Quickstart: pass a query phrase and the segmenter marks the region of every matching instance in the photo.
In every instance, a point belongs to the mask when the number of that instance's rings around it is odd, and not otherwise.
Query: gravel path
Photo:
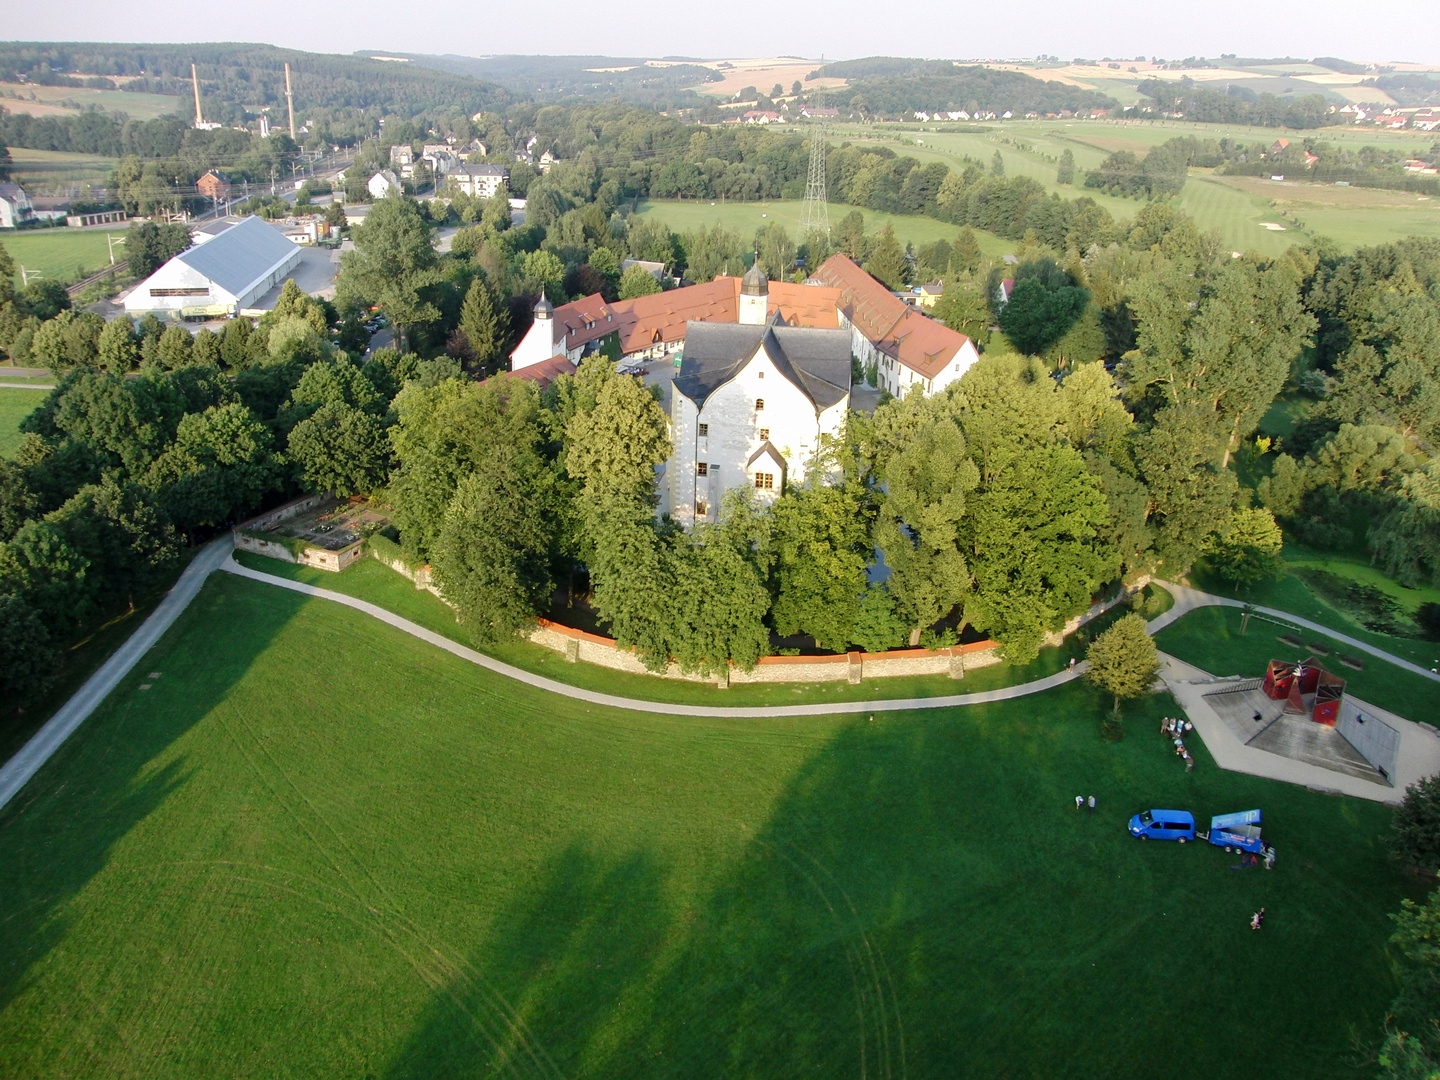
[[[229,558],[233,544],[231,537],[226,536],[212,542],[199,552],[155,610],[131,636],[0,770],[0,808],[11,799],[135,666],[173,623],[198,592],[209,574]]]

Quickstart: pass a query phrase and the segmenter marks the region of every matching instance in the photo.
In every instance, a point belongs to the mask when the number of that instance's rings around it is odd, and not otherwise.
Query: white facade
[[[448,179],[453,180],[462,192],[473,197],[492,198],[508,180],[508,172],[499,166],[489,165],[478,166],[458,166],[448,174]]]
[[[14,228],[33,219],[33,207],[27,195],[17,184],[0,182],[0,228]]]
[[[377,199],[393,193],[398,195],[403,191],[399,178],[389,170],[382,170],[371,177],[367,185],[369,191],[372,197]]]
[[[666,467],[670,515],[683,526],[717,519],[724,492],[741,485],[750,488],[763,503],[774,502],[788,484],[804,482],[821,436],[839,437],[849,406],[848,392],[832,405],[820,410],[812,399],[778,370],[762,343],[740,371],[709,394],[700,406],[679,391],[671,394],[671,436],[674,449]]]
[[[553,316],[553,308],[543,296],[534,310],[534,319],[530,328],[511,354],[511,371],[517,371],[546,361],[564,352],[572,361],[579,361],[581,349],[566,350],[565,336]]]

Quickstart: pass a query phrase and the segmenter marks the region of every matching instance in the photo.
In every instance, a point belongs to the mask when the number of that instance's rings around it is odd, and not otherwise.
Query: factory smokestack
[[[284,66],[287,104],[289,124],[289,135],[292,140],[296,140],[295,115],[293,105],[293,96],[291,82],[290,64],[286,62]]]
[[[202,127],[204,122],[202,117],[200,90],[196,65],[192,62],[192,78],[195,106],[195,124],[196,128]]]

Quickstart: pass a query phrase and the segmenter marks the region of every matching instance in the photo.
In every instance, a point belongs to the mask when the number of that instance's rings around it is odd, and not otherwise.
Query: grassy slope
[[[1229,248],[1275,254],[1320,235],[1329,236],[1345,248],[1380,243],[1411,234],[1440,235],[1440,204],[1361,189],[1339,189],[1308,184],[1269,188],[1253,178],[1221,179],[1196,170],[1177,204],[1204,229],[1218,229]],[[985,132],[952,132],[927,130],[917,125],[906,131],[890,125],[849,125],[837,129],[836,141],[873,142],[922,161],[939,160],[954,164],[966,156],[987,164],[999,149],[1009,175],[1027,175],[1067,198],[1088,195],[1118,219],[1131,218],[1145,204],[1055,183],[1055,161],[1067,147],[1074,153],[1078,172],[1097,166],[1109,151],[1127,149],[1143,155],[1150,147],[1182,134],[1211,139],[1230,138],[1249,143],[1274,140],[1273,130],[1222,125],[1146,124],[1121,125],[1048,121],[1031,124],[1003,124]],[[1368,145],[1416,149],[1420,144],[1413,135],[1349,129],[1324,130],[1318,137],[1355,148]],[[1299,218],[1302,231],[1283,221],[1272,197]],[[1261,228],[1263,220],[1287,225],[1284,233]]]
[[[17,289],[21,282],[20,265],[32,273],[39,270],[46,278],[68,282],[72,282],[109,264],[109,249],[106,234],[116,236],[115,255],[117,260],[124,259],[124,245],[117,240],[125,234],[125,226],[117,226],[111,230],[57,228],[30,230],[5,236],[0,242],[16,264],[15,282]]]
[[[1238,609],[1213,607],[1194,610],[1155,636],[1159,648],[1212,674],[1260,677],[1270,659],[1296,661],[1312,654],[1310,650],[1281,643],[1277,638],[1288,631],[1272,622],[1252,618],[1245,636],[1240,633],[1242,615]],[[1334,652],[1321,662],[1347,681],[1347,690],[1362,699],[1415,721],[1434,720],[1434,704],[1440,685],[1375,658],[1362,655],[1364,670],[1356,671],[1339,664],[1338,656],[1350,650],[1332,639],[1307,631],[1300,635],[1305,642],[1327,642]]]
[[[648,200],[641,203],[638,213],[642,216],[654,216],[677,232],[719,224],[739,231],[748,242],[759,227],[778,220],[798,240],[802,202],[798,200],[714,203],[707,200]],[[925,217],[893,215],[862,209],[867,232],[876,232],[887,224],[893,225],[898,241],[918,245],[942,239],[953,241],[960,227]],[[977,230],[976,235],[985,256],[998,256],[1014,249],[1014,242]],[[836,226],[845,214],[856,208],[841,203],[830,203],[829,214],[832,227]]]
[[[8,898],[0,942],[0,1074],[67,1077],[572,1075],[641,1077],[842,1075],[1283,1078],[1360,1076],[1350,1038],[1374,1041],[1392,986],[1383,953],[1390,910],[1415,893],[1382,854],[1388,809],[1216,770],[1203,751],[1189,776],[1152,732],[1168,698],[1136,706],[1130,738],[1115,746],[1097,738],[1105,703],[1085,687],[962,713],[748,722],[679,720],[578,706],[497,678],[356,613],[220,573],[143,664],[0,817],[0,890]],[[1137,843],[1123,833],[1126,816],[1150,805],[1192,807],[1200,816],[1259,805],[1282,855],[1274,873],[1227,870],[1231,858],[1210,847]],[[1072,810],[1077,791],[1099,796],[1095,817]],[[1271,917],[1258,936],[1245,923],[1262,903]],[[1236,1032],[1266,1033],[1258,1049]]]
[[[527,671],[582,688],[659,702],[732,706],[789,705],[864,700],[935,697],[977,692],[1034,680],[1062,670],[1072,656],[1082,659],[1088,639],[1126,609],[1121,609],[1096,622],[1058,648],[1044,649],[1036,660],[1026,665],[1001,664],[970,671],[961,682],[942,675],[871,679],[855,686],[845,683],[733,685],[721,691],[712,685],[623,673],[585,663],[570,664],[553,651],[521,640],[483,648],[486,654]],[[465,629],[456,623],[453,611],[431,593],[415,589],[408,580],[374,560],[364,559],[338,574],[295,565],[239,551],[235,557],[243,566],[364,599],[471,648],[476,646]],[[1147,611],[1150,618],[1168,609],[1174,600],[1157,586],[1155,606]]]
[[[74,102],[84,107],[124,112],[133,119],[148,120],[168,113],[183,112],[187,104],[186,99],[173,96],[129,91],[70,87],[54,87],[25,84],[3,83],[0,87],[5,96],[0,98],[0,103],[12,112],[23,113],[28,111],[24,98],[50,104],[66,101]]]
[[[44,401],[48,391],[25,389],[14,387],[0,387],[0,457],[10,457],[20,445],[19,423]],[[1,368],[0,381],[7,381]]]

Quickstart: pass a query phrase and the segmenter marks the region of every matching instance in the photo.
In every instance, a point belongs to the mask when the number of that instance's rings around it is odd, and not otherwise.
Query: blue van
[[[1195,838],[1195,819],[1191,812],[1179,810],[1152,809],[1137,814],[1130,820],[1129,830],[1132,835],[1143,840],[1152,838],[1177,841],[1182,843]]]

